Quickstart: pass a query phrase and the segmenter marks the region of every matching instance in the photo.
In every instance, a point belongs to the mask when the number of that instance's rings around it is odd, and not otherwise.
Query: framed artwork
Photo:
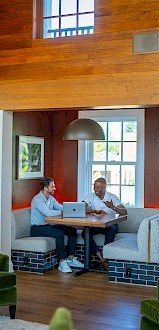
[[[31,179],[40,178],[44,176],[44,138],[40,137],[28,136],[24,136],[21,135],[17,136],[17,178],[18,180],[23,179]]]

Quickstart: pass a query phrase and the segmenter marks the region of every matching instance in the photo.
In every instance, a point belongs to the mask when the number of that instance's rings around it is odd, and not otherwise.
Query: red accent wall
[[[57,189],[55,193],[55,196],[59,202],[68,201],[77,201],[77,142],[73,141],[62,141],[62,136],[64,129],[68,123],[78,117],[78,112],[73,110],[71,111],[45,111],[23,112],[15,112],[13,116],[13,184],[12,208],[16,209],[30,206],[30,203],[33,196],[39,192],[40,188],[39,183],[41,179],[17,180],[16,175],[16,135],[27,135],[44,137],[44,175],[49,176],[54,178]]]
[[[74,110],[68,111],[63,111],[54,111],[53,114],[53,174],[55,181],[57,189],[55,195],[59,202],[68,201],[77,201],[77,179],[78,157],[78,141],[62,141],[62,137],[64,130],[69,123],[74,120],[78,118],[78,111]]]
[[[159,208],[159,108],[150,108],[146,110],[145,115],[145,198],[144,203],[145,207],[150,207]]]

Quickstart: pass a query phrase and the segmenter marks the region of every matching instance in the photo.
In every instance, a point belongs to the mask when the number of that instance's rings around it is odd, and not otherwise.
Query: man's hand
[[[95,213],[95,210],[94,210],[87,208],[86,210],[86,214],[90,214]]]
[[[110,202],[108,201],[104,202],[104,203],[107,207],[112,209],[113,211],[114,207],[112,200]]]
[[[114,206],[112,200],[109,202],[107,201],[103,203],[109,208],[110,208],[120,215],[127,215],[127,211],[125,207],[121,204],[117,205],[119,206]]]

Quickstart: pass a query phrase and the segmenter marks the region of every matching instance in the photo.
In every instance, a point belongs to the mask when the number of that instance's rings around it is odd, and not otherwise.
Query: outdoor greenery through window
[[[94,33],[94,0],[43,0],[43,38],[51,38],[71,36],[80,35],[90,34]]]
[[[99,122],[103,129],[105,134],[105,141],[93,141],[91,147],[92,151],[90,159],[90,164],[92,175],[92,191],[94,181],[99,177],[104,177],[107,181],[107,190],[117,195],[122,202],[127,205],[135,206],[135,182],[136,160],[137,136],[137,121],[119,121],[117,122]]]
[[[93,192],[94,182],[98,177],[104,177],[107,182],[107,190],[118,196],[122,203],[127,207],[143,207],[144,195],[144,109],[135,109],[127,110],[122,109],[120,110],[112,110],[84,111],[79,113],[79,118],[90,118],[98,122],[101,126],[105,135],[105,140],[101,141],[78,141],[78,201],[82,200],[89,192]]]

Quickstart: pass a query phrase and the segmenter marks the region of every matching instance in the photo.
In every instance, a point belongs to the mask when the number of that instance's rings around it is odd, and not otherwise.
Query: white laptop
[[[63,218],[85,218],[86,216],[86,206],[85,202],[63,202]]]

